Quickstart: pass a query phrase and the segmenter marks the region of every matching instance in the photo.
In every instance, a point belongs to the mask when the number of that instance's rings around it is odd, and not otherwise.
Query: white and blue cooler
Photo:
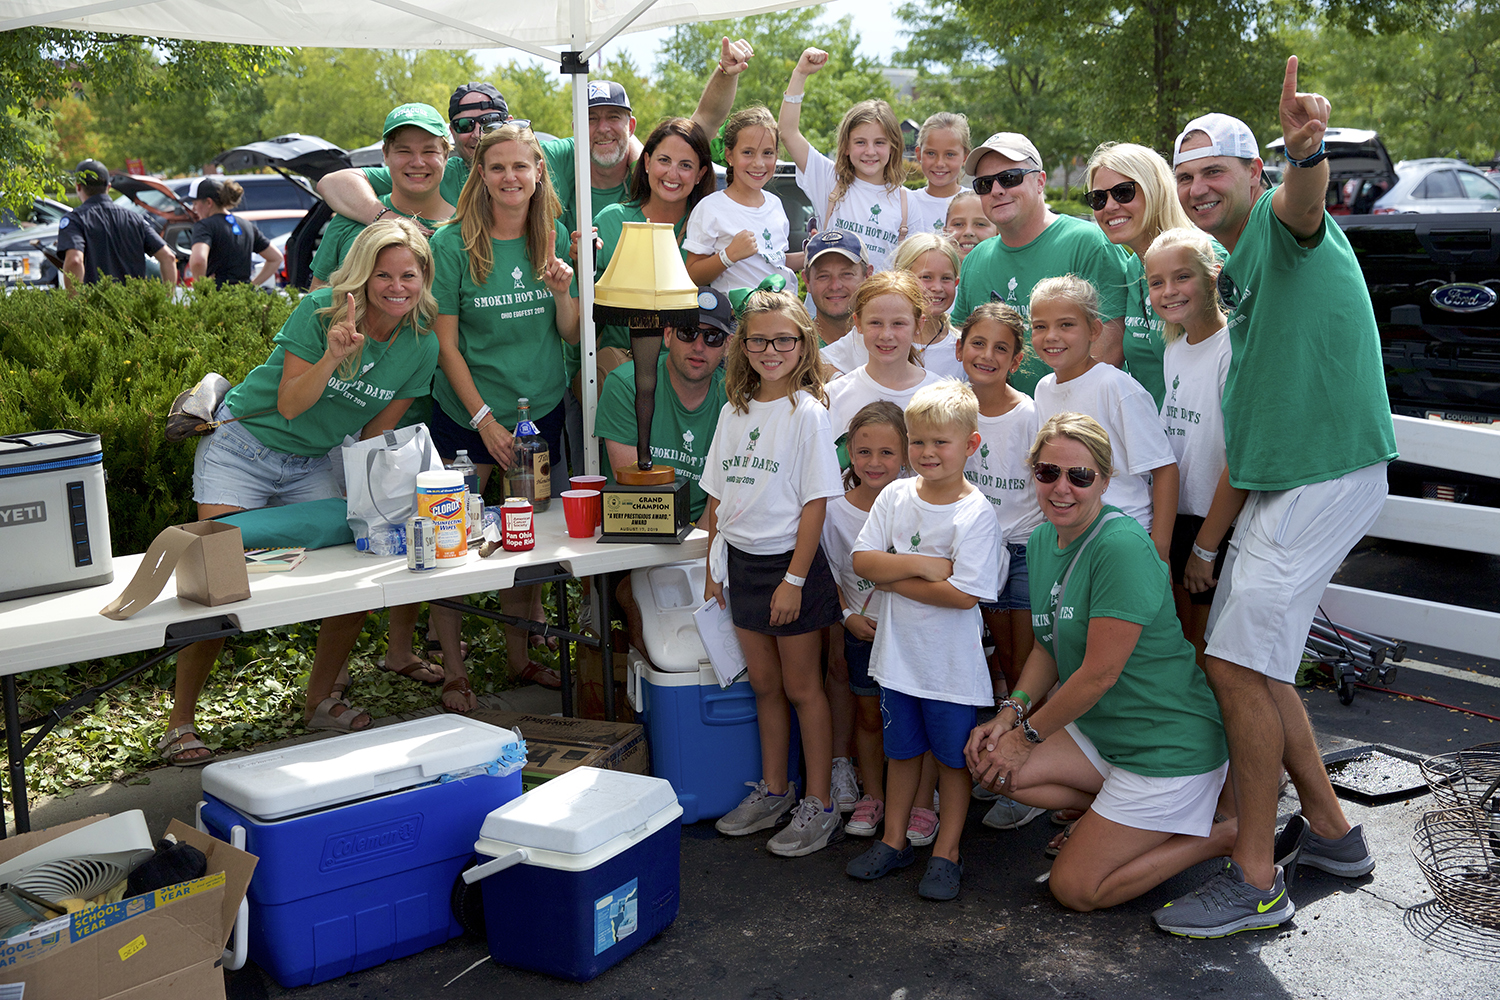
[[[113,580],[110,532],[100,436],[73,430],[46,430],[0,437],[0,549],[6,556],[0,563],[0,601],[103,584]]]
[[[706,573],[703,560],[692,560],[632,571],[633,595],[641,611],[649,664],[633,654],[628,661],[627,683],[632,707],[645,725],[651,756],[651,773],[670,782],[682,807],[684,824],[717,818],[734,809],[745,795],[745,782],[754,782],[763,777],[755,697],[748,680],[740,680],[726,689],[720,687],[691,615],[702,604]]]
[[[681,809],[670,784],[660,778],[581,766],[555,778],[496,809],[485,818],[474,850],[484,862],[464,873],[465,882],[481,881],[486,930],[492,958],[497,962],[580,982],[588,981],[648,943],[676,919],[680,900]]]
[[[249,956],[285,988],[317,983],[425,950],[463,933],[449,905],[456,879],[473,855],[473,842],[489,812],[520,795],[525,749],[517,733],[457,715],[437,715],[208,765],[203,772],[199,828],[260,858],[249,888]]]

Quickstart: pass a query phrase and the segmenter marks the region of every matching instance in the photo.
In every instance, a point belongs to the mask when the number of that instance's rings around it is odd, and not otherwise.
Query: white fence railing
[[[1414,599],[1333,584],[1324,593],[1322,607],[1333,621],[1416,645],[1429,645],[1477,656],[1500,655],[1500,614],[1449,604]],[[1500,556],[1500,509],[1413,498],[1391,496],[1369,536]],[[1398,416],[1394,417],[1400,458],[1423,465],[1500,479],[1500,430]],[[1454,594],[1461,594],[1468,580],[1455,576],[1451,582]]]

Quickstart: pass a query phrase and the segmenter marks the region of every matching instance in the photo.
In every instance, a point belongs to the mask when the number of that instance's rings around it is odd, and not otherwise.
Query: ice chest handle
[[[520,848],[508,854],[498,857],[478,866],[467,869],[462,872],[463,881],[467,884],[473,884],[491,875],[502,871],[528,860],[530,856],[526,848]]]
[[[225,970],[236,971],[243,967],[247,958],[248,944],[249,902],[248,894],[240,901],[229,944],[222,952],[222,963]],[[244,850],[246,843],[246,831],[242,825],[233,825],[230,830],[230,844],[237,849]],[[209,832],[201,817],[203,807],[206,803],[200,800],[196,808],[196,828],[207,835]]]
[[[743,690],[737,692],[738,682],[729,689],[707,688],[699,699],[700,719],[705,726],[734,726],[756,721],[757,717],[753,695],[747,697]]]

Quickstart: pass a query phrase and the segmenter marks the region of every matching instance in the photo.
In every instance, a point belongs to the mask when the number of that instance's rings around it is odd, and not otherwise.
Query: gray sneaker
[[[1002,830],[1019,829],[1048,811],[1044,808],[1027,806],[1003,795],[996,798],[994,804],[981,821],[985,826]]]
[[[832,773],[832,797],[837,804],[840,812],[846,814],[852,812],[860,797],[855,769],[849,758],[836,756],[833,760]]]
[[[1366,844],[1361,824],[1355,824],[1341,839],[1329,840],[1319,837],[1308,828],[1302,835],[1298,863],[1304,866],[1315,868],[1334,875],[1351,878],[1369,874],[1375,867],[1376,863]]]
[[[793,814],[789,825],[769,840],[767,848],[771,853],[785,857],[801,857],[815,852],[843,839],[844,833],[841,814],[836,808],[826,811],[823,802],[815,796],[809,795],[803,799]]]
[[[791,811],[796,803],[796,786],[789,786],[787,793],[779,796],[769,794],[767,783],[763,780],[755,783],[745,782],[753,789],[734,810],[719,819],[715,825],[718,832],[731,836],[742,836],[775,826]]]
[[[1289,921],[1295,913],[1295,907],[1286,890],[1282,868],[1276,868],[1275,882],[1269,891],[1264,891],[1244,881],[1241,868],[1231,860],[1226,860],[1225,868],[1197,890],[1164,905],[1153,913],[1153,920],[1161,930],[1177,935],[1195,938],[1217,938],[1247,930],[1270,929]]]

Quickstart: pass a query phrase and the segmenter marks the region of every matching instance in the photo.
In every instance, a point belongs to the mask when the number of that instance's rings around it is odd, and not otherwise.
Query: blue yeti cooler
[[[632,773],[580,767],[551,780],[488,814],[474,849],[484,863],[464,874],[467,881],[482,881],[486,931],[493,960],[579,982],[590,980],[649,942],[675,920],[679,908],[681,819],[682,811],[668,781]]]
[[[746,794],[745,782],[756,782],[763,776],[755,698],[748,680],[740,680],[724,690],[719,685],[691,615],[703,602],[705,564],[699,559],[632,571],[633,597],[641,608],[648,661],[636,654],[630,655],[627,680],[632,705],[646,729],[653,775],[669,780],[682,807],[684,824],[717,818],[731,811]]]
[[[286,988],[316,983],[417,953],[461,934],[449,902],[456,879],[473,854],[473,843],[487,814],[520,795],[524,745],[515,732],[456,715],[436,715],[209,765],[204,771],[199,827],[229,843],[235,826],[244,829],[244,849],[260,859],[249,889],[249,957]]]

